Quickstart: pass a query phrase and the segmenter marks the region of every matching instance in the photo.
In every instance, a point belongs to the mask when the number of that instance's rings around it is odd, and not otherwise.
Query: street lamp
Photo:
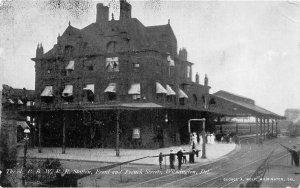
[[[202,146],[202,154],[201,158],[204,159],[208,158],[206,156],[206,144],[205,133],[206,135],[205,130],[205,120],[207,119],[203,118],[201,119],[190,119],[188,122],[188,132],[191,133],[191,127],[190,122],[193,121],[201,121],[202,123],[202,133],[201,131],[202,137],[202,141],[203,139]]]
[[[169,120],[168,119],[168,114],[166,113],[165,117],[165,121],[167,124]]]
[[[25,184],[26,172],[27,174],[26,170],[27,172],[26,165],[26,160],[27,148],[29,137],[30,131],[28,127],[26,129],[25,127],[24,134],[25,134],[24,141],[25,141],[24,148],[24,153],[23,164],[23,168],[22,181],[22,185],[25,186],[26,186]]]

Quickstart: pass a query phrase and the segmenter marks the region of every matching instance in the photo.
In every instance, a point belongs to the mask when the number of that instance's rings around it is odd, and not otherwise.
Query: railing
[[[260,187],[261,184],[263,180],[265,173],[268,168],[268,162],[270,158],[274,151],[274,149],[263,162],[257,169],[253,174],[250,179],[251,180],[247,182],[245,187],[252,187],[250,188],[256,187]]]

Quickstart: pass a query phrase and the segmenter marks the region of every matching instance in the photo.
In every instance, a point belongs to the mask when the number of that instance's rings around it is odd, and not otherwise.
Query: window
[[[194,104],[197,105],[197,97],[194,93],[193,96]]]
[[[179,98],[179,101],[180,105],[185,105],[185,98]]]
[[[138,62],[134,62],[133,65],[134,69],[139,69],[140,65],[140,63]]]
[[[70,60],[67,65],[65,69],[66,69],[66,74],[69,75],[73,72],[71,71],[74,71],[74,67],[75,61],[74,60]]]
[[[53,86],[46,86],[42,92],[41,95],[41,101],[47,103],[52,103],[53,101]]]
[[[141,97],[141,95],[139,94],[134,94],[133,96],[132,94],[132,99],[135,100],[139,100]]]
[[[107,91],[108,100],[113,101],[111,100],[116,100],[116,93],[108,92]]]
[[[141,97],[140,87],[140,83],[135,83],[133,84],[132,84],[128,92],[129,95],[132,95],[132,99],[135,100],[139,100]]]
[[[87,70],[91,71],[95,70],[94,69],[93,65],[89,65],[88,67],[87,65]]]
[[[104,91],[108,97],[108,100],[116,100],[116,92],[117,84],[115,83],[109,83],[109,84],[105,90]]]
[[[216,104],[215,99],[213,98],[211,98],[209,102],[210,105],[212,105]]]
[[[119,64],[118,57],[109,57],[111,58],[106,58],[106,68],[107,72],[119,72]]]
[[[116,42],[114,41],[112,41],[108,43],[106,47],[107,51],[107,53],[114,53],[116,50]]]
[[[188,65],[187,68],[187,72],[185,73],[187,73],[186,77],[189,78],[191,77],[191,66]]]
[[[94,102],[94,84],[86,84],[84,88],[83,89],[85,92],[85,94],[87,101],[92,102]]]
[[[73,85],[65,85],[65,87],[62,93],[62,96],[66,102],[73,102]]]
[[[65,45],[64,52],[66,56],[72,56],[73,54],[74,49],[73,46],[67,45],[66,47]]]

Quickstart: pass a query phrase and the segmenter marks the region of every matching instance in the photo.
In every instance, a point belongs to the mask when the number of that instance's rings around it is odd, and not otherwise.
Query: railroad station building
[[[27,108],[25,112],[36,120],[37,140],[34,144],[39,146],[39,152],[43,146],[62,146],[64,154],[66,147],[106,147],[139,148],[156,148],[189,143],[190,137],[187,125],[188,119],[206,118],[206,131],[215,132],[216,119],[226,115],[233,116],[237,113],[232,110],[234,105],[227,100],[226,107],[221,105],[226,101],[219,96],[209,94],[210,88],[207,75],[201,75],[202,83],[198,73],[192,81],[193,63],[188,60],[188,51],[183,47],[178,50],[177,41],[169,20],[165,25],[145,26],[137,19],[131,17],[132,6],[125,0],[120,0],[120,20],[109,19],[109,7],[102,4],[97,5],[97,13],[95,22],[81,29],[76,28],[70,23],[62,35],[58,35],[56,44],[45,54],[42,44],[38,44],[35,57],[31,59],[35,62],[35,88],[36,100],[34,105]],[[193,126],[194,131],[201,131],[199,126]]]
[[[36,77],[35,84],[37,100],[34,107],[26,110],[28,114],[35,117],[37,121],[39,140],[39,146],[96,147],[114,147],[118,141],[121,147],[128,148],[151,148],[164,147],[177,144],[188,143],[189,137],[187,122],[189,118],[200,118],[207,115],[205,109],[209,96],[208,76],[202,75],[203,80],[201,84],[198,73],[192,82],[192,67],[193,63],[188,61],[188,51],[184,48],[178,50],[176,37],[169,22],[164,25],[150,26],[145,26],[137,19],[131,17],[131,5],[124,0],[120,0],[120,17],[118,21],[112,17],[109,21],[109,8],[101,3],[97,5],[96,22],[91,24],[84,28],[80,29],[73,27],[70,23],[62,35],[57,37],[57,42],[52,49],[45,53],[41,43],[37,46],[36,57],[31,59],[35,62]]]

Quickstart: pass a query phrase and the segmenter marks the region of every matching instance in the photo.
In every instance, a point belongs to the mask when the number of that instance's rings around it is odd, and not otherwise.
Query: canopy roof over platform
[[[224,91],[219,91],[210,96],[211,100],[213,97],[216,102],[215,103],[215,109],[219,109],[219,111],[222,111],[224,115],[237,116],[237,117],[246,116],[264,117],[267,118],[284,119],[284,117],[265,109],[259,106],[255,105],[255,101],[251,99],[247,98],[243,98],[242,96],[237,95]]]

